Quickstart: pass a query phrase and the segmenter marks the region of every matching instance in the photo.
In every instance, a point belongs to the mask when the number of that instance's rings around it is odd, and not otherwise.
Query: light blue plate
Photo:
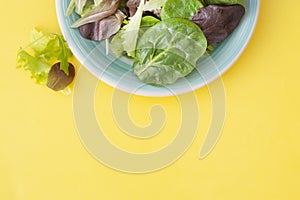
[[[230,37],[215,49],[211,56],[200,59],[197,63],[197,67],[191,74],[184,78],[179,79],[176,83],[165,87],[157,87],[143,84],[132,72],[132,60],[128,59],[124,57],[120,58],[116,58],[112,53],[106,54],[105,42],[96,42],[83,39],[80,35],[78,29],[71,29],[70,26],[78,17],[74,12],[69,18],[65,17],[65,12],[68,6],[70,0],[56,0],[56,5],[57,15],[61,30],[66,40],[75,56],[86,69],[99,79],[112,86],[126,92],[144,96],[170,96],[177,95],[189,92],[204,86],[222,75],[236,61],[243,51],[251,38],[258,17],[260,0],[246,0],[246,13],[239,26]]]

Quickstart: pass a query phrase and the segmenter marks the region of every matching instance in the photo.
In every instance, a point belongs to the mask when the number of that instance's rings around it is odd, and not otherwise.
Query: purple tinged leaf
[[[89,11],[81,18],[71,25],[71,28],[77,28],[85,24],[96,22],[105,18],[109,16],[114,14],[117,10],[120,4],[121,0],[106,0],[108,1],[103,1],[97,6],[93,9]]]
[[[75,76],[75,70],[74,66],[70,63],[68,65],[69,76],[68,74],[67,76],[65,72],[61,70],[60,65],[60,63],[57,63],[52,66],[50,71],[48,75],[47,82],[47,87],[48,87],[55,91],[59,91],[62,90],[68,86],[73,80]]]
[[[110,38],[113,35],[117,33],[120,29],[123,21],[126,16],[120,11],[118,9],[115,14],[101,20],[97,22],[86,24],[80,27],[80,32],[81,36],[85,38],[90,40],[94,40],[98,41]]]
[[[205,35],[208,41],[208,45],[215,46],[223,41],[235,30],[245,13],[245,8],[240,5],[209,5],[203,8],[202,8],[192,17],[192,21],[196,23],[201,29]]]

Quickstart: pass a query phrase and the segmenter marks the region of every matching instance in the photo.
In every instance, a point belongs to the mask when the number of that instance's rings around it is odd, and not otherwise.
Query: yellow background
[[[211,154],[203,160],[198,159],[199,151],[209,125],[211,114],[211,104],[207,87],[195,91],[201,112],[200,126],[197,136],[190,149],[174,164],[157,172],[140,175],[135,175],[118,172],[104,166],[94,159],[85,149],[81,143],[74,126],[72,108],[72,96],[65,96],[55,93],[44,87],[36,85],[26,72],[15,68],[16,53],[19,47],[28,43],[30,30],[34,27],[38,27],[45,32],[59,32],[55,9],[55,2],[51,0],[23,0],[1,2],[0,63],[0,200],[37,200],[70,199],[74,200],[91,199],[234,199],[300,199],[299,183],[300,173],[300,124],[299,119],[300,105],[299,80],[300,66],[300,2],[295,0],[285,2],[261,1],[260,15],[255,33],[247,48],[240,58],[223,77],[227,96],[227,113],[221,139]],[[179,107],[174,97],[160,99],[140,97],[134,97],[129,109],[136,123],[143,125],[149,123],[148,111],[153,102],[164,105],[168,116],[166,129],[155,142],[143,143],[144,151],[152,150],[166,144],[172,136],[172,123],[178,124]],[[107,130],[117,129],[111,120],[111,111],[108,106],[113,88],[101,83],[97,91],[97,114]],[[108,135],[113,141],[124,148],[129,148],[133,151],[138,151],[141,144],[117,133]]]

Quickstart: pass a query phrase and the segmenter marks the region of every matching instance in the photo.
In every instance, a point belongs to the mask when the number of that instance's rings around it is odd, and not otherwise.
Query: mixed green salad
[[[70,28],[78,28],[82,37],[91,40],[101,41],[106,40],[106,44],[109,44],[109,49],[118,57],[123,56],[127,56],[133,59],[133,71],[139,79],[145,83],[158,86],[174,83],[178,79],[187,75],[193,71],[199,58],[203,57],[207,51],[211,51],[224,40],[233,32],[240,22],[245,13],[244,0],[71,0],[66,13],[67,17],[75,12],[80,18],[72,24]]]

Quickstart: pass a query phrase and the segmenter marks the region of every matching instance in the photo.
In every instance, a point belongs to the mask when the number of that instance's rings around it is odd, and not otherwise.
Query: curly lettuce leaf
[[[45,84],[47,79],[48,74],[53,63],[59,61],[61,62],[60,67],[63,72],[67,75],[69,75],[68,65],[69,67],[68,59],[72,54],[67,44],[61,35],[51,33],[45,34],[35,29],[30,33],[30,40],[31,42],[29,46],[25,48],[21,48],[18,52],[17,57],[17,67],[26,69],[31,73],[31,77],[35,79],[38,84]]]
[[[24,69],[29,71],[31,74],[31,78],[33,78],[35,79],[37,84],[45,84],[47,80],[48,74],[50,70],[51,66],[49,63],[44,61],[43,59],[32,56],[24,50],[22,49],[20,49],[19,53],[18,51],[17,63],[17,67],[19,68],[23,67]]]
[[[43,57],[47,60],[55,59],[60,61],[61,63],[61,70],[63,70],[68,76],[68,58],[72,56],[72,54],[67,44],[64,39],[61,35],[53,34],[44,34],[34,29],[31,33],[31,43],[30,48],[33,49],[36,57]]]

